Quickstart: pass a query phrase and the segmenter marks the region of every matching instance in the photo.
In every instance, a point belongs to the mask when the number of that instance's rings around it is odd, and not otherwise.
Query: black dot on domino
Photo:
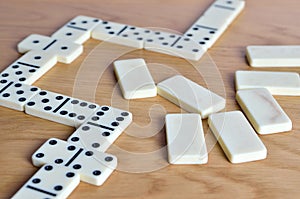
[[[127,112],[122,112],[121,115],[124,116],[128,116],[130,114]]]
[[[43,57],[40,56],[35,56],[34,59],[39,60]]]
[[[71,178],[75,176],[76,175],[72,172],[68,172],[66,175],[66,177]]]
[[[73,168],[77,170],[80,169],[81,169],[81,165],[80,164],[77,164],[73,165]]]
[[[35,92],[39,89],[35,87],[34,87],[30,89],[30,91]]]
[[[96,121],[98,121],[100,118],[96,116],[93,116],[91,119],[91,120]]]
[[[44,154],[42,153],[37,153],[36,156],[37,158],[41,158],[44,157]]]
[[[103,131],[102,136],[106,137],[110,135],[110,133],[108,132],[104,132]]]
[[[85,118],[85,116],[81,115],[80,115],[76,118],[79,120],[84,120]]]
[[[32,180],[32,183],[37,184],[41,182],[42,181],[38,178],[36,178]]]
[[[27,105],[30,106],[34,106],[35,104],[35,102],[28,102]]]
[[[51,145],[56,145],[57,143],[57,141],[55,140],[50,140],[49,143]]]
[[[114,157],[108,156],[106,158],[105,156],[105,161],[110,162],[114,159],[112,158]]]
[[[83,131],[87,131],[91,128],[88,126],[83,126],[82,129]]]
[[[13,65],[12,68],[15,69],[19,68],[19,65]]]
[[[60,191],[64,188],[60,185],[58,185],[54,187],[54,190],[59,191]]]
[[[66,33],[66,36],[71,36],[72,34],[73,33],[70,32]]]
[[[39,40],[33,40],[33,42],[31,43],[38,44],[39,42]]]
[[[96,170],[94,172],[93,170],[93,175],[98,176],[102,173],[100,172],[102,171]]]
[[[72,100],[71,103],[74,104],[78,104],[80,102],[77,100]]]
[[[63,46],[62,45],[61,50],[67,50],[69,48],[67,46]]]
[[[66,148],[70,151],[74,151],[76,148],[76,147],[72,145],[73,146],[69,146]]]
[[[122,117],[117,117],[116,120],[119,121],[124,121],[124,118]]]
[[[100,144],[98,143],[93,143],[92,146],[94,148],[99,148],[100,146]]]
[[[56,100],[62,100],[64,98],[61,96],[56,96]]]
[[[9,93],[5,93],[1,96],[5,97],[5,98],[10,96],[10,94]]]
[[[97,113],[98,116],[103,116],[104,114],[104,112],[100,111],[98,112]]]
[[[88,106],[91,110],[92,109],[96,108],[96,105],[92,104]]]
[[[111,125],[114,126],[119,126],[119,123],[117,122],[112,122]]]
[[[1,84],[7,83],[7,80],[1,80],[0,83],[3,83]]]
[[[41,102],[44,103],[48,103],[49,101],[49,99],[45,98],[46,99],[42,99]]]
[[[45,107],[44,108],[45,111],[49,111],[53,108],[51,106],[47,106]]]
[[[70,112],[69,117],[74,118],[72,117],[76,117],[76,113],[71,113]]]
[[[50,171],[54,168],[50,165],[46,165],[48,166],[45,166],[45,170],[48,171]]]
[[[102,107],[101,110],[106,111],[110,110],[109,109],[109,107]]]
[[[42,91],[38,94],[42,96],[47,95],[47,92],[46,91]]]
[[[22,97],[17,100],[20,102],[22,102],[26,101],[26,98]]]
[[[72,136],[71,141],[75,142],[79,141],[79,137],[73,137]]]
[[[5,73],[0,76],[4,77],[8,77],[10,75],[7,73]]]
[[[68,113],[68,112],[64,110],[59,112],[61,113],[59,114],[63,115],[67,115]]]
[[[23,82],[27,79],[23,77],[21,78],[19,78],[20,83],[21,82]]]
[[[17,93],[16,94],[20,95],[24,93],[24,91],[23,90],[19,90],[15,92]]]
[[[56,164],[60,164],[63,163],[63,160],[61,159],[56,159],[55,162]]]
[[[87,106],[87,103],[85,102],[81,102],[80,105],[80,106],[84,107]]]
[[[88,151],[84,154],[87,156],[92,156],[93,154],[93,152],[92,151]]]

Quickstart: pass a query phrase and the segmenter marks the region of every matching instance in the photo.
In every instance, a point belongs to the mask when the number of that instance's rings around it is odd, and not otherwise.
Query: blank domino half
[[[117,166],[117,159],[115,156],[108,154],[95,151],[89,151],[77,146],[55,138],[49,138],[32,156],[32,161],[34,165],[39,167],[45,164],[52,164],[65,167],[69,169],[73,172],[80,174],[80,180],[91,184],[99,186],[103,184],[115,169]]]
[[[260,89],[253,89],[241,90],[237,92],[236,97],[237,100],[242,109],[255,129],[259,134],[268,134],[289,131],[292,129],[292,122],[271,94],[267,89],[262,88]]]
[[[232,163],[240,163],[265,159],[267,155],[267,150],[266,148],[254,130],[245,117],[242,112],[238,111],[232,111],[234,112],[229,112],[213,114],[209,116],[208,122],[209,126],[219,143],[227,157]]]
[[[24,84],[12,82],[1,83],[1,80],[0,82],[0,105],[3,106],[20,111],[24,111],[25,104],[35,95],[40,91],[40,89],[36,87]]]
[[[55,38],[60,40],[73,42],[78,44],[82,44],[87,41],[91,37],[92,31],[96,26],[102,22],[103,21],[97,18],[85,16],[77,16],[71,20],[66,24],[58,30],[52,34],[51,38]]]
[[[247,58],[250,65],[254,67],[300,67],[300,46],[248,46],[247,49]]]
[[[30,115],[31,115],[52,121],[63,124],[75,127],[79,127],[88,118],[96,111],[99,106],[96,104],[74,98],[57,93],[52,92],[48,91],[42,90],[29,100],[25,106],[25,112]]]
[[[21,188],[11,199],[22,199],[26,198],[35,199],[47,198],[56,199],[63,199],[68,197],[72,192],[80,183],[80,175],[74,172],[69,168],[52,164],[46,164],[37,171]]]
[[[157,95],[157,91],[156,86],[149,71],[145,62],[144,59],[130,59],[128,60],[123,60],[115,61],[114,64],[114,70],[117,77],[122,92],[125,99],[131,99],[144,98],[153,97]]]
[[[171,164],[203,164],[207,163],[208,159],[207,151],[205,141],[201,118],[199,114],[168,114],[166,117],[166,134],[168,146],[168,159]]]
[[[250,89],[259,88],[264,88],[268,89],[271,93],[273,95],[282,95],[299,96],[300,94],[300,78],[298,73],[290,72],[275,72],[255,71],[236,71],[235,78],[236,90]]]
[[[191,27],[191,28],[186,31],[184,35],[189,38],[200,44],[204,49],[210,48],[218,39],[239,14],[245,6],[245,1],[241,0],[216,0],[205,12]]]
[[[161,82],[157,85],[158,93],[161,96],[165,98],[189,112],[200,113],[201,117],[204,119],[208,117],[208,115],[219,111],[225,108],[225,99],[218,95],[201,86],[190,80],[182,76],[177,75]]]
[[[46,52],[33,50],[25,54],[10,65],[3,71],[2,71],[0,75],[1,83],[5,83],[11,81],[18,82],[31,85],[32,84],[41,77],[53,67],[57,62],[57,58],[54,54],[49,54]]]
[[[37,34],[31,34],[23,40],[18,44],[18,51],[21,53],[25,53],[31,50],[43,51],[47,53],[48,54],[52,54],[56,56],[58,61],[64,63],[68,64],[74,61],[78,56],[82,54],[83,50],[83,46],[82,45],[67,41],[64,40],[54,39],[53,38]]]

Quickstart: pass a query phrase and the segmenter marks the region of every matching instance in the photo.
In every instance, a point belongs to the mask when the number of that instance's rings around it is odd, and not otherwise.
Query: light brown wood
[[[142,50],[135,50],[90,39],[84,46],[85,53],[71,65],[58,64],[34,84],[42,88],[88,100],[94,100],[99,104],[105,104],[130,110],[134,116],[134,122],[108,151],[119,158],[119,167],[102,187],[95,187],[82,182],[72,194],[70,198],[193,198],[299,198],[300,190],[300,97],[276,97],[279,103],[290,117],[293,122],[293,130],[287,133],[264,136],[260,136],[268,149],[268,156],[266,160],[236,165],[229,163],[204,121],[204,126],[209,154],[209,161],[207,165],[195,166],[168,165],[166,157],[166,146],[164,124],[164,115],[181,111],[178,107],[158,96],[154,98],[127,101],[123,99],[114,76],[111,63],[116,59],[141,57],[145,59],[156,83],[175,74],[180,73],[198,83],[205,85],[221,95],[226,96],[227,102],[226,110],[240,110],[234,98],[235,94],[233,77],[236,70],[254,70],[248,66],[245,57],[245,46],[250,45],[264,45],[268,44],[291,45],[299,44],[300,24],[298,19],[300,2],[296,0],[263,0],[259,1],[248,1],[245,10],[218,41],[205,57],[198,62],[191,63],[178,58]],[[53,0],[36,1],[32,0],[13,0],[0,2],[0,69],[2,70],[20,56],[16,49],[17,43],[30,34],[35,33],[49,35],[76,15],[96,16],[102,19],[144,27],[158,27],[180,32],[184,32],[214,0],[181,0],[149,1],[133,0],[129,1],[117,0],[112,1],[104,0],[71,1]],[[54,137],[66,139],[75,129],[27,115],[23,113],[0,107],[1,116],[0,121],[0,198],[10,198],[37,170],[31,163],[31,155],[47,138]],[[275,71],[291,71],[300,72],[300,68],[279,69]]]

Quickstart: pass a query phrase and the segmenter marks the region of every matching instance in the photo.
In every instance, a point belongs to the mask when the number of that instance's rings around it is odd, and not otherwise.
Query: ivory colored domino
[[[46,164],[37,171],[11,199],[22,199],[26,198],[35,199],[47,198],[56,199],[62,199],[67,198],[80,183],[80,175],[77,173],[72,171],[72,169],[62,166],[51,164]]]
[[[93,39],[105,41],[118,44],[132,47],[140,49],[142,49],[144,45],[144,36],[148,34],[148,30],[141,28],[136,27],[118,23],[106,21],[102,21],[99,25],[98,24],[92,32],[92,37]]]
[[[77,16],[71,20],[66,24],[54,33],[53,33],[51,37],[54,38],[62,40],[67,41],[73,42],[78,44],[82,44],[86,41],[91,38],[92,31],[96,26],[102,22],[100,19],[92,17],[84,16]]]
[[[177,75],[161,82],[157,85],[158,93],[161,96],[167,99],[173,103],[177,105],[188,112],[199,113],[203,119],[207,118],[209,114],[217,112],[225,108],[225,99],[218,95],[205,88],[186,78],[182,76]]]
[[[209,126],[219,143],[227,157],[231,163],[241,163],[259,160],[265,159],[267,155],[267,150],[266,148],[254,130],[245,117],[242,112],[238,111],[232,111],[234,112],[229,112],[213,114],[209,116],[208,122]]]
[[[300,67],[300,46],[248,46],[247,49],[247,57],[249,64],[253,67]]]
[[[208,159],[207,151],[205,141],[202,124],[201,118],[199,114],[168,114],[166,117],[166,134],[168,146],[168,157],[169,163],[174,164],[203,164],[207,163]]]
[[[0,83],[0,105],[3,106],[16,110],[20,111],[24,111],[24,107],[27,102],[35,95],[40,91],[40,89],[36,87],[24,84],[12,82],[7,82],[4,84]]]
[[[85,122],[87,118],[88,118],[96,111],[99,106],[96,104],[81,100],[57,93],[49,91],[43,90],[39,92],[26,103],[25,108],[25,112],[30,115],[31,115],[52,121],[63,124],[75,127],[78,127]]]
[[[271,93],[273,95],[282,95],[299,96],[300,94],[300,78],[298,73],[290,72],[275,72],[255,71],[236,71],[235,78],[236,90],[250,89],[259,88],[264,88],[268,89]]]
[[[122,91],[124,99],[133,99],[153,97],[157,95],[157,91],[156,86],[149,71],[145,62],[144,59],[130,59],[128,60],[123,60],[115,61],[114,64],[114,70],[116,75],[118,79],[118,82]]]
[[[32,156],[32,162],[34,165],[39,167],[50,163],[55,165],[53,166],[63,166],[69,169],[73,172],[80,175],[80,180],[91,184],[99,186],[103,184],[108,178],[117,166],[117,158],[112,155],[95,151],[89,151],[85,149],[69,143],[65,141],[54,138],[49,138]]]
[[[0,77],[0,83],[4,83],[12,81],[30,85],[32,84],[52,68],[57,62],[57,58],[55,55],[45,52],[37,50],[30,50],[32,51],[28,52],[14,62],[3,71],[1,72]]]
[[[191,27],[191,28],[186,31],[184,35],[189,38],[200,44],[204,49],[208,49],[218,40],[228,27],[241,12],[245,6],[245,1],[239,0],[216,0],[205,12]]]
[[[184,58],[191,60],[198,60],[202,57],[205,52],[201,45],[187,37],[186,37],[172,33],[169,33],[157,31],[152,31],[149,35],[145,41],[144,48],[145,49],[151,51],[157,52],[170,55],[173,56]]]
[[[239,104],[249,120],[256,131],[260,134],[269,134],[283,132],[292,130],[292,122],[268,90],[264,88],[260,88],[262,89],[257,89],[241,90],[237,92],[236,97]]]
[[[31,34],[23,40],[18,44],[18,51],[21,53],[25,53],[32,50],[41,51],[42,51],[50,55],[55,55],[57,58],[58,62],[69,64],[74,61],[77,57],[81,55],[83,51],[83,46],[72,42],[58,39],[53,39],[53,38],[37,34]]]

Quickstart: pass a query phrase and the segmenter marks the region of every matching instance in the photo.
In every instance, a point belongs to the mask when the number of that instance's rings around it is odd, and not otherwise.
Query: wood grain
[[[263,0],[259,1],[247,1],[246,9],[219,40],[202,60],[191,63],[178,58],[142,50],[135,50],[90,39],[85,45],[85,53],[71,65],[58,64],[35,84],[42,88],[96,102],[130,110],[134,116],[134,122],[109,150],[119,158],[119,167],[102,187],[95,187],[82,182],[69,198],[73,198],[196,198],[299,198],[300,190],[300,108],[299,97],[275,97],[293,122],[293,130],[287,133],[264,136],[260,136],[268,149],[268,158],[263,161],[234,165],[229,162],[209,130],[206,121],[203,122],[209,152],[209,161],[207,165],[195,166],[174,166],[167,163],[165,145],[164,115],[181,111],[178,107],[159,97],[142,100],[124,100],[116,83],[111,64],[113,60],[127,58],[144,58],[148,64],[156,83],[175,74],[181,74],[200,84],[205,85],[226,98],[228,111],[240,109],[236,102],[233,78],[235,70],[254,70],[248,66],[245,57],[245,46],[250,45],[280,45],[299,44],[300,34],[300,23],[297,17],[300,13],[298,0]],[[83,1],[77,0],[46,0],[42,1],[32,0],[12,0],[0,2],[0,69],[2,70],[20,56],[16,49],[17,43],[30,34],[35,33],[49,35],[76,15],[85,15],[98,17],[102,19],[144,27],[166,28],[172,31],[183,32],[191,25],[212,2],[212,0],[167,0],[163,1],[155,0],[132,0],[128,1],[90,0]],[[10,198],[37,170],[31,163],[30,156],[47,138],[54,137],[66,139],[75,129],[30,116],[23,113],[0,107],[1,116],[0,145],[0,198]],[[300,72],[300,68],[277,69],[268,69],[268,70]]]

